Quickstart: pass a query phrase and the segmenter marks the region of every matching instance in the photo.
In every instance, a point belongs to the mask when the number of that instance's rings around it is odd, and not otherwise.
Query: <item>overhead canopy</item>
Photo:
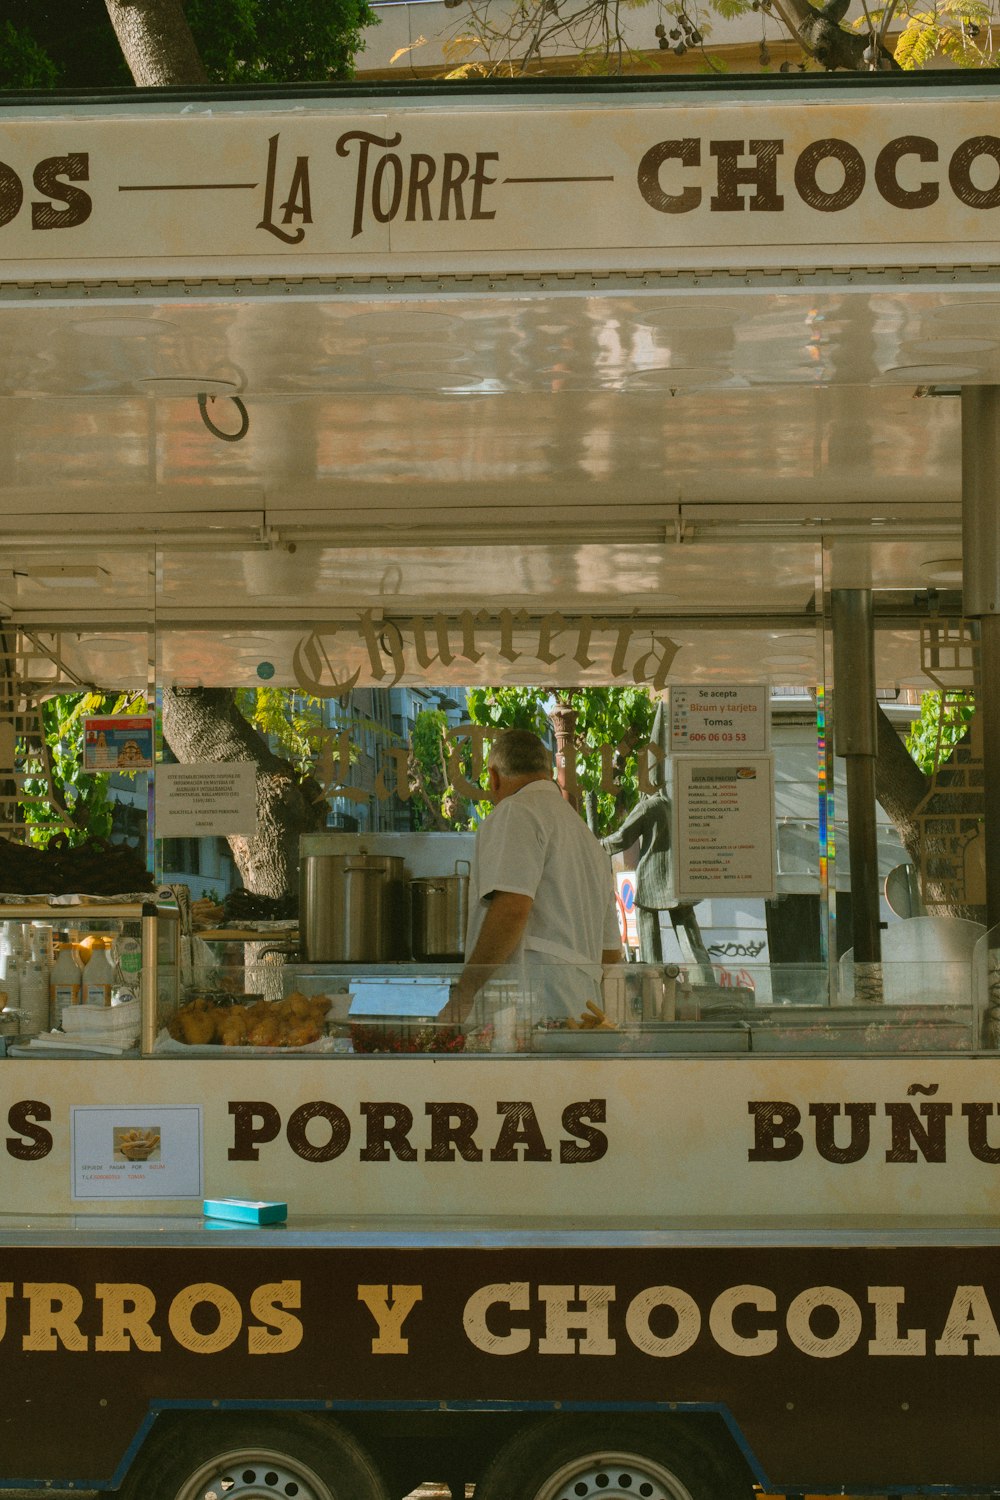
[[[818,624],[825,587],[875,588],[880,681],[926,683],[913,635],[929,587],[954,594],[961,577],[959,387],[1000,380],[1000,156],[994,75],[925,77],[460,87],[100,95],[0,98],[0,609],[35,632],[62,628],[64,655],[87,680],[146,678],[145,627],[156,621],[171,681],[249,681],[266,655],[280,680],[311,626],[341,631],[368,608],[387,621],[510,609],[537,619],[550,612],[638,622],[675,643],[686,675],[814,680],[822,668]]]

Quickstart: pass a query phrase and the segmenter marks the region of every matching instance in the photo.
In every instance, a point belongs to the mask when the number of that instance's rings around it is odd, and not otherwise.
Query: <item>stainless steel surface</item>
[[[670,620],[678,681],[818,681],[812,602],[823,538],[850,535],[877,590],[924,588],[939,561],[960,555],[959,401],[912,398],[927,380],[984,384],[1000,380],[1000,293],[982,276],[975,283],[744,286],[739,292],[651,283],[648,289],[571,283],[554,288],[451,287],[421,296],[322,295],[283,284],[278,297],[134,298],[119,329],[106,308],[72,299],[3,307],[0,349],[0,496],[7,563],[0,571],[0,604],[31,625],[90,627],[61,639],[69,667],[90,682],[146,687],[149,622],[157,618],[161,674],[175,683],[253,684],[262,658],[287,685],[302,624],[377,604],[389,616],[479,607],[637,614]],[[205,434],[194,399],[151,397],[141,381],[178,374],[192,366],[238,366],[252,423],[246,442],[225,448]],[[911,632],[879,629],[879,683],[928,686]],[[521,680],[532,659],[487,662],[496,682]],[[614,637],[598,640],[588,681],[606,681]],[[439,664],[438,681],[468,681],[468,661]],[[682,387],[683,372],[711,358],[712,380]],[[475,380],[456,390],[452,364],[474,368]],[[55,584],[52,565],[70,570]]]
[[[846,759],[849,843],[854,957],[856,964],[877,964],[880,958],[880,887],[878,873],[878,837],[875,790],[875,756],[877,736],[873,601],[871,589],[833,589],[831,598],[834,657],[834,724],[835,754]]]
[[[464,955],[468,907],[469,873],[459,870],[460,860],[454,874],[418,879],[411,882],[412,941],[413,957],[418,960],[459,959]]]
[[[963,603],[966,615],[980,618],[980,640],[977,707],[982,716],[982,745],[984,778],[987,928],[992,929],[1000,924],[1000,686],[1000,385],[963,389],[961,410],[962,428]]]
[[[142,908],[141,929],[142,963],[139,982],[139,996],[141,1004],[140,1049],[143,1055],[148,1055],[152,1052],[159,1027],[158,998],[158,917],[155,906],[144,904]]]
[[[967,615],[974,617],[1000,613],[1000,385],[985,385],[963,388],[961,400],[962,540],[964,609]]]
[[[402,856],[371,852],[366,848],[365,858],[372,867],[383,869],[384,877],[382,904],[382,931],[379,957],[391,961],[403,961],[411,956],[409,886],[405,861]]]
[[[678,1212],[664,1225],[663,1215],[624,1218],[614,1224],[567,1225],[564,1219],[521,1214],[497,1218],[436,1216],[430,1220],[372,1214],[363,1221],[329,1215],[296,1215],[280,1226],[212,1228],[200,1214],[0,1215],[0,1240],[11,1246],[47,1247],[210,1248],[224,1244],[234,1248],[476,1248],[681,1248],[693,1246],[832,1246],[883,1247],[914,1246],[1000,1246],[1000,1229],[995,1214],[985,1213],[980,1217],[916,1214],[904,1223],[895,1215],[874,1216],[847,1212],[819,1221],[814,1217],[786,1215],[755,1219],[742,1215],[688,1215]],[[572,1061],[552,1062],[551,1067],[575,1067]]]
[[[841,757],[875,754],[877,733],[876,704],[876,682],[874,662],[874,616],[872,590],[864,588],[835,588],[831,594],[835,703],[834,723],[835,753]]]
[[[386,917],[391,910],[387,871],[403,864],[384,855],[349,853],[342,855],[307,855],[298,866],[298,927],[304,963],[376,963],[398,956],[391,952],[391,930]],[[402,884],[402,867],[395,883]]]
[[[997,930],[1000,925],[1000,614],[983,615],[980,625],[980,680],[988,689],[978,694],[977,709],[982,715],[982,740],[984,791],[986,883],[986,927],[993,935],[989,942],[994,949],[997,944]]]
[[[470,862],[475,842],[475,832],[405,832],[370,830],[361,835],[338,830],[301,835],[299,843],[300,856],[362,852],[371,855],[390,855],[402,858],[408,878],[422,878],[453,870],[458,861]]]

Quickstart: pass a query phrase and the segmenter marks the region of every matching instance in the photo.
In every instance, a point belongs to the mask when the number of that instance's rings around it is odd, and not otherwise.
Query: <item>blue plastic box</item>
[[[287,1203],[274,1201],[266,1202],[235,1199],[204,1199],[203,1212],[206,1217],[253,1224],[265,1224],[285,1222],[288,1212]]]

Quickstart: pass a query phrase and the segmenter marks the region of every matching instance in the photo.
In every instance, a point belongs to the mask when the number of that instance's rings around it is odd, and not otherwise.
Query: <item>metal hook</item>
[[[239,397],[234,396],[226,398],[233,402],[241,416],[241,425],[239,431],[232,433],[224,431],[215,425],[208,415],[207,410],[207,404],[209,400],[215,401],[215,397],[200,393],[197,397],[199,409],[202,419],[208,430],[220,439],[229,442],[236,442],[241,440],[245,437],[249,427],[249,416],[245,405]]]

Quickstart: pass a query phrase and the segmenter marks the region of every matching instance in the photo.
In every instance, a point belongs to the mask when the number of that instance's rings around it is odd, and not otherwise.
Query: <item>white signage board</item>
[[[670,747],[674,753],[760,753],[769,749],[770,689],[767,682],[724,686],[670,686]]]
[[[256,777],[253,762],[239,762],[159,765],[156,771],[155,794],[155,831],[158,838],[240,835],[251,838],[257,830]]]
[[[770,897],[776,892],[776,852],[773,756],[757,755],[744,758],[677,756],[674,763],[674,811],[676,822],[676,881],[678,898],[685,902],[711,897],[747,896]]]
[[[174,1199],[202,1197],[203,1187],[202,1156],[202,1112],[199,1106],[156,1105],[145,1107],[74,1106],[71,1110],[72,1199]]]
[[[0,254],[15,281],[58,268],[58,275],[381,274],[562,267],[629,266],[691,269],[989,264],[995,256],[1000,195],[997,178],[996,100],[973,79],[925,98],[873,86],[862,98],[811,90],[808,101],[733,90],[725,100],[698,91],[622,105],[609,98],[428,101],[276,100],[270,109],[250,109],[244,104],[127,110],[120,105],[53,112],[7,108],[4,119]]]
[[[830,1011],[816,1006],[814,1018],[778,1026],[773,1007],[762,1007],[761,1027],[752,1013],[753,1047],[734,1024],[728,1055],[695,1044],[692,1055],[596,1055],[586,1032],[577,1055],[243,1058],[230,1066],[215,1059],[110,1061],[96,1064],[45,1057],[4,1060],[6,1149],[0,1158],[0,1189],[6,1214],[30,1216],[80,1213],[70,1197],[71,1108],[88,1100],[101,1108],[94,1114],[80,1107],[77,1163],[107,1162],[113,1127],[159,1128],[162,1153],[172,1156],[171,1109],[201,1099],[204,1117],[204,1196],[282,1201],[291,1217],[443,1222],[471,1217],[508,1227],[514,1217],[578,1229],[633,1219],[679,1226],[703,1215],[831,1225],[840,1215],[876,1215],[888,1225],[949,1217],[995,1229],[995,1116],[984,1116],[982,1105],[996,1100],[996,1058],[926,1050],[921,1018],[935,1011],[954,1014],[954,1025],[931,1035],[969,1034],[968,1006],[928,1007],[895,1022],[890,1006],[878,1023],[864,1010],[843,1038],[831,1037]],[[427,1159],[442,1129],[459,1109],[468,1132],[468,1153]],[[153,1219],[167,1210],[162,1202],[119,1194],[116,1207]],[[927,1135],[927,1094],[933,1089],[942,1135],[938,1145]],[[993,1128],[972,1142],[964,1104]],[[109,1196],[101,1183],[88,1186],[88,1197]]]

